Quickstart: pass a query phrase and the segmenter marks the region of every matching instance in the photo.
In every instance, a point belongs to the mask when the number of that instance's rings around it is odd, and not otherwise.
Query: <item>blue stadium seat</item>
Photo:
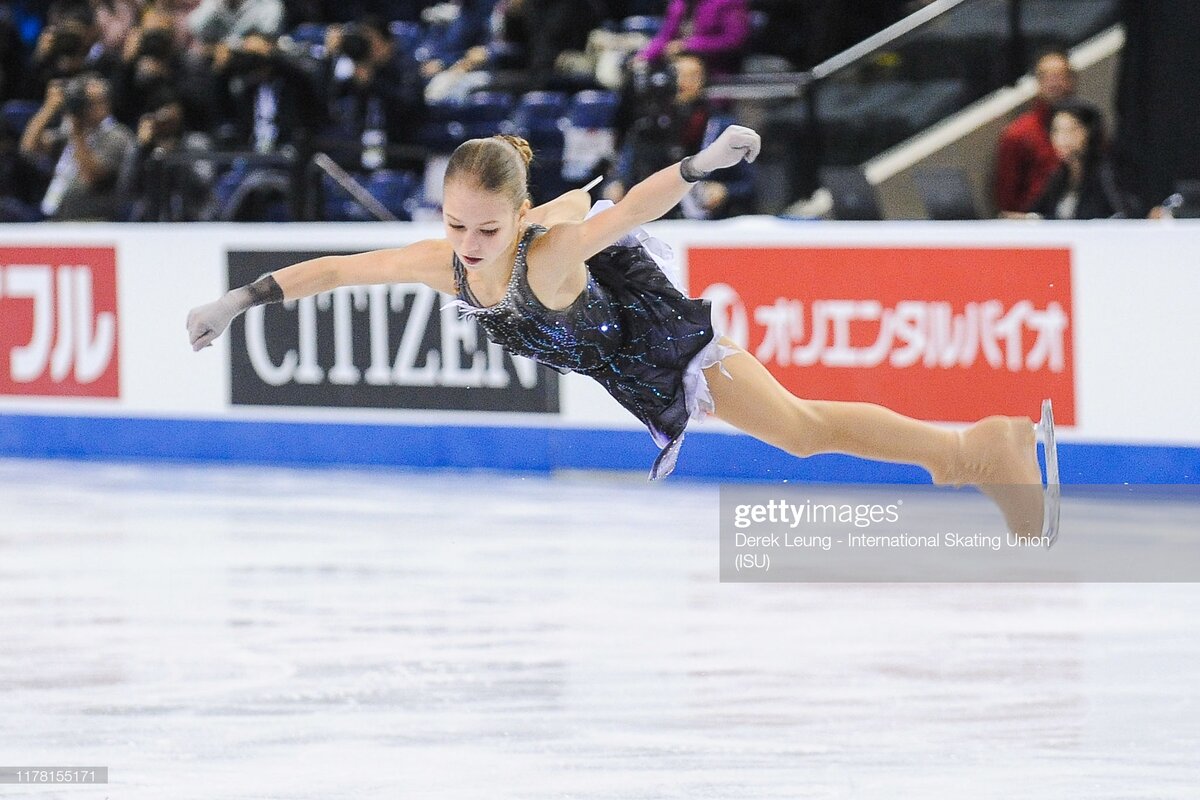
[[[508,93],[483,91],[469,95],[460,107],[458,119],[464,125],[466,138],[482,138],[501,132],[503,123],[511,114],[514,103],[512,95]]]
[[[410,203],[419,188],[417,177],[410,171],[384,170],[376,171],[368,175],[356,174],[352,176],[360,184],[364,186],[369,193],[398,218],[406,221],[410,219]],[[328,221],[375,221],[376,217],[366,209],[328,175],[323,175],[322,180],[324,199],[323,220]]]
[[[0,107],[0,116],[5,127],[10,131],[13,136],[20,136],[27,125],[29,120],[37,111],[40,107],[40,102],[27,100],[9,100]]]
[[[382,169],[372,173],[366,183],[367,190],[389,210],[399,218],[407,220],[410,216],[406,205],[418,190],[418,178],[413,172]]]
[[[577,93],[570,102],[567,113],[567,120],[574,126],[580,128],[611,128],[614,124],[619,99],[616,92],[591,90],[586,90]]]
[[[542,147],[563,148],[563,136],[559,120],[565,115],[567,105],[567,96],[560,92],[534,91],[522,96],[512,116],[512,131],[527,139],[535,148]]]
[[[660,16],[642,15],[625,17],[621,22],[621,31],[629,33],[640,33],[653,38],[660,30],[664,19]]]
[[[389,23],[389,31],[396,46],[401,52],[411,55],[416,49],[424,35],[424,31],[419,23],[402,20],[397,20]]]
[[[326,25],[315,23],[300,23],[292,30],[287,35],[296,42],[307,45],[324,45],[327,29]]]

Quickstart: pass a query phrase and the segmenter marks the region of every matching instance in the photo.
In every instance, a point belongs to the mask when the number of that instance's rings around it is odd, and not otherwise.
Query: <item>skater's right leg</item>
[[[919,465],[929,471],[935,484],[976,485],[1000,506],[1010,530],[1027,537],[1041,534],[1043,509],[1041,475],[1036,458],[1036,443],[1031,422],[1026,418],[990,417],[963,431],[954,431],[904,416],[884,407],[867,403],[807,400],[791,395],[752,355],[742,350],[721,362],[727,375],[716,365],[704,371],[713,397],[716,416],[761,440],[801,457],[824,453],[842,453],[879,461]],[[721,343],[736,346],[726,338]]]

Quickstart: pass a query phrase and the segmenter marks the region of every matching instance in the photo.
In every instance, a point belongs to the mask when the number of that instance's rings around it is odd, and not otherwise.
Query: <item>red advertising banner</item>
[[[687,252],[691,294],[712,300],[716,326],[752,353],[792,392],[804,398],[876,402],[915,418],[967,423],[991,414],[1025,415],[1037,419],[1044,396],[1054,400],[1056,422],[1065,426],[1076,423],[1070,250],[1048,248],[692,248]]]
[[[0,395],[119,397],[118,321],[115,252],[112,247],[0,247]]]

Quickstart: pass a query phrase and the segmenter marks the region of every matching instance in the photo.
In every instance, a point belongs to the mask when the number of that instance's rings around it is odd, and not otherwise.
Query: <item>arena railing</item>
[[[819,185],[818,175],[823,166],[858,165],[996,90],[1013,83],[1027,71],[1030,56],[1047,46],[1070,47],[1108,27],[1118,19],[1119,0],[936,0],[889,27],[805,71],[740,75],[707,88],[709,99],[737,103],[739,119],[764,133],[764,150],[760,172],[762,212],[777,212],[797,197],[807,195]]]

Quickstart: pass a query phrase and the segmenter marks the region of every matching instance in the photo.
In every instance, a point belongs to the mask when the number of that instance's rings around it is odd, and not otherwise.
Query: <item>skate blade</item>
[[[1047,547],[1052,547],[1057,540],[1059,532],[1061,505],[1061,490],[1053,413],[1051,399],[1044,399],[1042,406],[1042,418],[1034,428],[1043,445],[1045,464],[1044,517],[1043,535],[1048,542]]]

